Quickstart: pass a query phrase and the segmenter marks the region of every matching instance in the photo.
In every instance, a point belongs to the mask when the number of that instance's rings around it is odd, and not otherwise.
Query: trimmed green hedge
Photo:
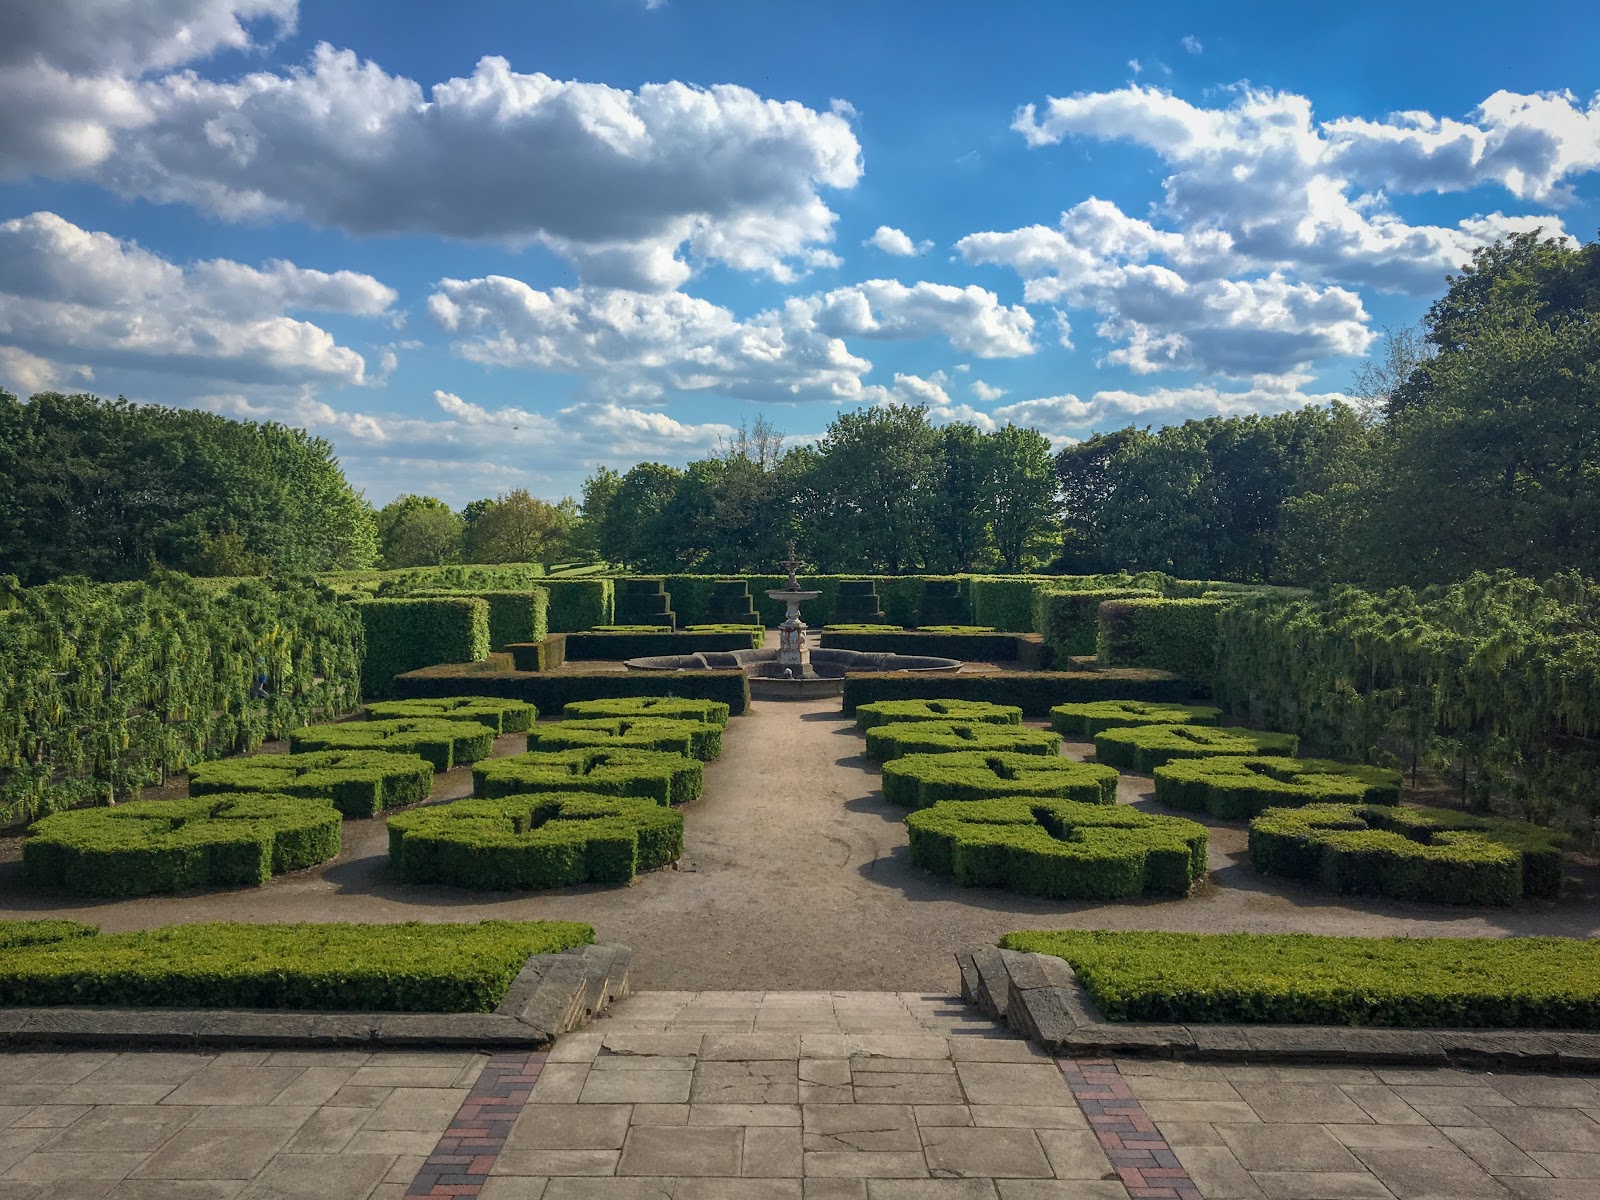
[[[1061,736],[1051,731],[1020,726],[946,720],[892,723],[869,728],[865,731],[867,755],[881,763],[907,754],[973,751],[1012,752],[1039,755],[1058,755]]]
[[[1290,807],[1329,802],[1399,804],[1403,779],[1397,770],[1327,760],[1232,756],[1178,759],[1154,768],[1155,799],[1173,808],[1206,812],[1221,819],[1245,819],[1272,807]]]
[[[329,751],[300,754],[271,754],[197,764],[189,775],[189,795],[195,797],[221,793],[255,792],[280,794],[329,802],[346,817],[370,817],[381,811],[426,800],[432,790],[434,770],[432,763],[418,755],[380,751]]]
[[[719,757],[722,749],[722,727],[700,721],[645,717],[618,717],[576,721],[565,720],[536,727],[528,733],[529,751],[589,748],[633,748],[673,752],[708,762]]]
[[[1563,878],[1561,852],[1565,834],[1523,822],[1477,817],[1452,810],[1347,804],[1316,804],[1293,809],[1268,809],[1250,823],[1249,848],[1252,864],[1263,873],[1313,880],[1335,892],[1451,904],[1510,905],[1525,896],[1553,898],[1560,894]]]
[[[606,795],[649,798],[661,805],[679,806],[701,796],[704,768],[699,760],[676,753],[628,748],[583,748],[559,751],[536,751],[514,756],[487,760],[473,767],[474,795],[483,799],[540,792],[580,792]]]
[[[1007,934],[999,945],[1012,950],[1050,954],[1066,959],[1102,1014],[1109,1019],[1147,1022],[1350,1025],[1407,1028],[1600,1028],[1600,942],[1565,938],[1366,938],[1287,935],[1096,931],[1026,931]]]
[[[341,843],[341,813],[325,802],[275,794],[215,794],[192,799],[135,801],[110,808],[79,809],[47,816],[29,827],[23,845],[24,877],[31,886],[60,887],[76,895],[131,896],[182,891],[197,887],[259,885],[276,875],[321,863],[339,854]]]
[[[290,752],[296,753],[332,750],[384,750],[421,755],[431,763],[436,771],[444,771],[476,761],[491,754],[496,734],[492,728],[473,722],[433,718],[413,718],[379,721],[349,722],[308,727],[289,733]]]
[[[474,924],[410,923],[360,925],[340,923],[290,924],[218,923],[179,925],[132,933],[75,938],[0,954],[0,1006],[68,1005],[369,1011],[493,1012],[530,955],[557,952],[594,941],[592,927],[578,923],[485,921]]]
[[[973,623],[1011,632],[1030,632],[1034,630],[1033,613],[1034,596],[1039,586],[1039,580],[1020,578],[990,578],[978,577],[971,580]]]
[[[1104,730],[1094,736],[1096,760],[1124,770],[1148,774],[1156,767],[1175,759],[1231,755],[1293,757],[1298,751],[1298,738],[1294,735],[1241,728],[1188,725],[1158,725],[1154,726],[1131,726]]]
[[[962,580],[955,577],[925,577],[922,581],[916,623],[923,626],[936,625],[961,625],[971,621],[971,608],[962,589]]]
[[[593,632],[567,635],[565,653],[568,661],[619,661],[632,658],[757,649],[764,637],[764,629],[752,626],[733,626],[721,631]]]
[[[821,646],[830,649],[852,650],[871,653],[890,653],[944,657],[983,662],[1014,661],[1022,657],[1024,642],[1037,639],[1031,634],[988,631],[877,630],[864,626],[842,628],[828,626],[820,635]]]
[[[1032,627],[1054,651],[1058,659],[1072,656],[1095,655],[1097,647],[1099,627],[1099,605],[1105,601],[1140,598],[1159,598],[1160,592],[1142,588],[1105,588],[1083,591],[1061,591],[1041,588],[1035,592]]]
[[[1109,900],[1141,895],[1185,896],[1206,870],[1207,835],[1204,827],[1186,819],[1147,814],[1131,807],[1044,799],[1008,799],[939,803],[906,816],[912,863],[968,886],[993,886],[1024,894],[1058,899]]]
[[[482,661],[490,652],[487,602],[473,598],[402,599],[363,600],[357,604],[363,623],[365,647],[361,674],[363,694],[369,698],[393,696],[393,679],[398,674],[425,666]]]
[[[474,722],[488,727],[498,734],[526,732],[538,717],[537,709],[524,701],[485,696],[461,696],[455,697],[398,700],[371,704],[366,707],[365,714],[368,720],[397,720],[427,718]]]
[[[543,579],[540,584],[549,594],[547,626],[550,633],[580,632],[613,621],[615,613],[615,584],[610,578],[583,578],[579,579]]]
[[[510,654],[515,670],[540,672],[557,670],[566,663],[566,634],[551,634],[536,642],[524,643],[512,643],[503,648]]]
[[[641,696],[570,702],[563,707],[563,718],[570,720],[587,720],[620,717],[656,717],[674,720],[690,720],[725,726],[729,718],[729,707],[722,702],[655,696]]]
[[[1054,797],[1079,803],[1114,804],[1119,775],[1112,767],[1083,763],[1057,755],[973,751],[962,753],[909,754],[883,764],[882,785],[885,799],[902,807],[921,809],[943,801],[973,801],[1010,797]]]
[[[70,939],[94,936],[98,931],[98,927],[64,919],[15,919],[0,921],[0,950],[66,941]]]
[[[391,865],[400,878],[410,883],[436,883],[483,890],[564,887],[582,883],[625,884],[639,871],[655,869],[675,861],[682,853],[683,819],[681,813],[647,799],[575,793],[548,793],[488,799],[471,799],[413,810],[389,819]]]
[[[984,701],[940,700],[917,700],[882,701],[858,706],[855,713],[857,729],[864,730],[886,724],[914,721],[961,722],[976,722],[1015,726],[1021,724],[1021,710],[1018,706],[996,704]]]
[[[549,593],[543,586],[521,590],[428,591],[414,594],[424,598],[462,597],[483,599],[488,607],[488,624],[490,651],[503,651],[512,643],[538,642],[549,633],[548,623]]]
[[[1090,738],[1106,729],[1150,725],[1214,725],[1222,710],[1214,707],[1148,703],[1140,701],[1100,701],[1055,706],[1050,710],[1051,727],[1065,736],[1079,738]]]
[[[1107,601],[1100,606],[1096,652],[1101,662],[1106,666],[1146,667],[1173,671],[1209,688],[1216,674],[1218,648],[1217,614],[1235,601],[1228,599],[1135,599]]]
[[[842,699],[844,715],[851,716],[859,705],[883,700],[925,698],[980,700],[1021,706],[1025,717],[1046,718],[1052,707],[1067,702],[1119,699],[1136,699],[1154,702],[1181,702],[1190,698],[1193,690],[1188,682],[1166,672],[1134,669],[1072,672],[1004,672],[930,675],[900,672],[851,673],[845,680]]]
[[[749,683],[742,671],[731,669],[660,672],[566,671],[544,674],[516,671],[509,656],[497,655],[482,663],[425,668],[396,678],[396,692],[403,697],[458,695],[495,695],[523,699],[544,712],[560,712],[568,702],[583,700],[629,696],[669,696],[717,700],[728,705],[732,716],[747,712],[750,702]]]

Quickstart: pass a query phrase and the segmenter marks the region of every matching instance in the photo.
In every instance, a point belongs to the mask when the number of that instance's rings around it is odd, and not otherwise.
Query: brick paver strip
[[[1122,1077],[1115,1063],[1109,1059],[1061,1059],[1057,1063],[1073,1096],[1092,1127],[1102,1147],[1132,1200],[1204,1200],[1203,1195]]]
[[[477,1196],[526,1103],[548,1055],[546,1051],[508,1053],[491,1056],[468,1095],[406,1192],[406,1200]]]

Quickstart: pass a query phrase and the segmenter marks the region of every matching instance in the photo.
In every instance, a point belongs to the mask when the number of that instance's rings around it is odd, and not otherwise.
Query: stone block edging
[[[957,951],[963,998],[1054,1054],[1076,1059],[1136,1056],[1194,1060],[1247,1060],[1251,1062],[1343,1063],[1556,1071],[1594,1071],[1600,1068],[1600,1033],[1574,1030],[1416,1029],[1304,1025],[1166,1024],[1108,1021],[1101,1015],[1064,959],[982,946]]]

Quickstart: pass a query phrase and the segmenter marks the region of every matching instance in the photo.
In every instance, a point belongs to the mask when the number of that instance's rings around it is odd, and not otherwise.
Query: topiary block
[[[678,806],[701,795],[703,776],[701,761],[677,753],[631,748],[580,748],[560,751],[535,751],[520,755],[486,760],[473,768],[474,796],[489,798],[536,792],[579,792],[647,798],[660,804]]]
[[[1218,728],[1188,725],[1157,725],[1115,728],[1095,734],[1094,741],[1097,761],[1122,769],[1148,774],[1157,766],[1178,758],[1234,755],[1293,757],[1299,748],[1296,735],[1229,727]]]
[[[1242,819],[1254,816],[1268,808],[1332,802],[1398,804],[1403,782],[1400,772],[1379,767],[1333,761],[1279,757],[1223,756],[1174,760],[1154,768],[1155,798],[1167,806],[1193,811],[1203,811],[1221,819]]]
[[[722,750],[722,727],[707,722],[648,717],[618,717],[576,721],[563,721],[536,727],[528,734],[528,750],[559,750],[583,748],[633,748],[673,752],[704,761],[716,759]]]
[[[1134,700],[1110,700],[1104,701],[1056,705],[1050,711],[1052,728],[1068,737],[1090,738],[1106,729],[1150,725],[1215,725],[1222,711],[1216,707],[1150,703]]]
[[[637,696],[570,702],[563,707],[563,718],[569,720],[587,720],[626,717],[654,717],[675,720],[690,720],[724,727],[729,718],[729,705],[716,701],[678,698],[662,696]]]
[[[944,801],[973,801],[1010,797],[1054,797],[1079,803],[1114,804],[1119,775],[1112,767],[1078,762],[1064,757],[1006,752],[909,754],[885,763],[881,780],[887,801],[908,808],[925,808]]]
[[[1058,755],[1061,737],[1052,731],[1019,726],[989,724],[980,722],[915,721],[876,726],[866,731],[867,755],[880,762],[915,753],[942,753],[979,750],[1047,755]]]
[[[429,796],[433,782],[433,763],[418,755],[380,751],[324,751],[311,753],[259,755],[194,764],[189,773],[189,795],[195,797],[220,793],[260,792],[327,801],[347,817],[370,817],[383,810],[420,802]]]
[[[492,751],[495,734],[493,728],[473,722],[433,718],[406,719],[339,723],[306,727],[289,733],[290,753],[330,750],[385,750],[418,754],[430,761],[436,771],[443,771],[487,757]]]
[[[931,699],[927,700],[899,700],[881,701],[859,706],[856,711],[857,728],[863,730],[894,723],[922,721],[951,722],[968,722],[1020,726],[1022,713],[1020,707],[977,701]]]
[[[1206,870],[1207,835],[1204,827],[1186,819],[1152,815],[1123,805],[1077,804],[1066,800],[1007,799],[939,803],[906,816],[912,863],[966,885],[998,887],[1018,893],[1056,899],[1109,900],[1141,895],[1185,896]]]
[[[525,732],[537,718],[537,708],[523,701],[492,697],[462,696],[388,701],[367,705],[365,716],[370,720],[429,718],[475,722],[489,727],[498,734]]]

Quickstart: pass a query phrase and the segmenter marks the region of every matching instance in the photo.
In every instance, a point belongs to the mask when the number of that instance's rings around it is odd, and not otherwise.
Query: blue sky
[[[0,16],[0,387],[81,390],[301,424],[333,441],[348,472],[376,504],[413,490],[460,502],[521,485],[550,498],[574,493],[595,465],[700,458],[736,425],[762,415],[793,437],[816,436],[841,406],[925,402],[938,420],[1032,424],[1062,444],[1096,430],[1321,403],[1340,393],[1386,327],[1415,322],[1475,245],[1526,227],[1590,241],[1600,222],[1600,9],[1576,2],[1544,7],[1535,22],[1486,4],[1007,4],[566,0],[442,5],[411,0],[14,0]]]

